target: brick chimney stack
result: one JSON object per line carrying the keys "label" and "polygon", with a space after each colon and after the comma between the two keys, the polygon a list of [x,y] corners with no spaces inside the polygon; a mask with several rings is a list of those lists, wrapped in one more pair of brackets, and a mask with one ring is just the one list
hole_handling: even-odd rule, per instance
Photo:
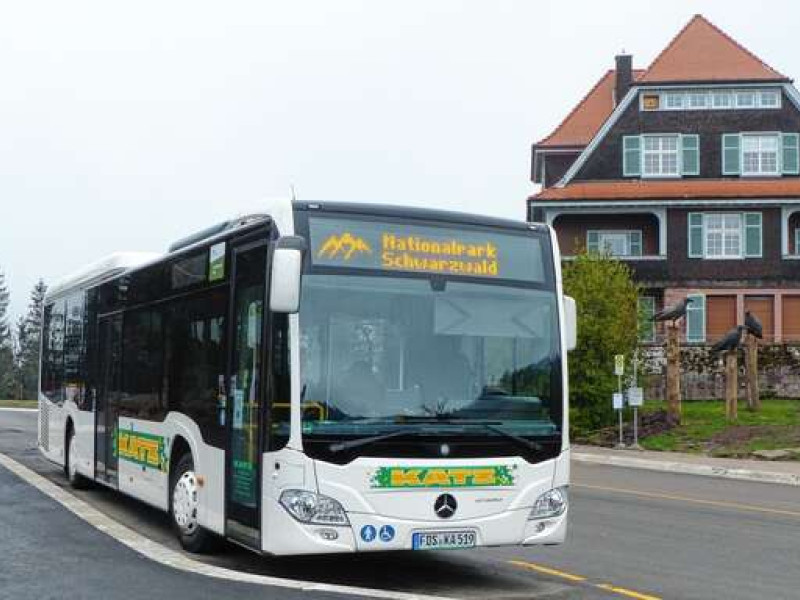
{"label": "brick chimney stack", "polygon": [[615,57],[616,67],[615,76],[615,93],[614,102],[615,106],[620,102],[627,92],[631,85],[633,77],[632,62],[632,56],[623,52]]}

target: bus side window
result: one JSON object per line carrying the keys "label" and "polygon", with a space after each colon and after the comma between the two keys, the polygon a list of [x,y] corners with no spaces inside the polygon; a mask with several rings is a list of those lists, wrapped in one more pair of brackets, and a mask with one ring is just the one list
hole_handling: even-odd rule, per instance
{"label": "bus side window", "polygon": [[124,316],[123,339],[123,395],[120,406],[120,415],[150,420],[162,420],[165,414],[160,401],[160,392],[162,357],[162,347],[161,342],[162,332],[160,311],[144,309],[128,313]]}

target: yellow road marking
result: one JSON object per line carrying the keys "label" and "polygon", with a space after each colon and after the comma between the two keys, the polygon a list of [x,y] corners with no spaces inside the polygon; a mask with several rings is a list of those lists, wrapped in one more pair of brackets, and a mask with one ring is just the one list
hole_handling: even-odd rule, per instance
{"label": "yellow road marking", "polygon": [[683,496],[627,489],[585,484],[578,484],[572,483],[572,487],[626,494],[650,498],[670,500],[739,510],[746,511],[787,516],[800,518],[800,512],[782,509],[777,509],[739,503],[702,499]]}
{"label": "yellow road marking", "polygon": [[511,560],[509,563],[519,567],[535,571],[544,574],[558,577],[575,582],[580,582],[614,593],[638,600],[662,600],[659,597],[641,593],[626,588],[615,586],[609,583],[595,584],[587,581],[587,577],[570,573],[527,561],[515,560]]}
{"label": "yellow road marking", "polygon": [[511,560],[510,563],[520,567],[536,571],[544,574],[556,576],[565,579],[578,582],[585,581],[587,577],[576,575],[534,563],[523,561]]}
{"label": "yellow road marking", "polygon": [[638,600],[661,600],[660,597],[644,594],[631,590],[609,584],[596,584],[596,587],[628,597]]}

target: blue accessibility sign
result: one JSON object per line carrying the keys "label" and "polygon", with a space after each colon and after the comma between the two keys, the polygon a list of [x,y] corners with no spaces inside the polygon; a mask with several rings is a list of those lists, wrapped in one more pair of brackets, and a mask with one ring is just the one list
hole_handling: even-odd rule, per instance
{"label": "blue accessibility sign", "polygon": [[366,525],[361,528],[360,535],[364,542],[371,542],[375,540],[377,533],[376,528],[371,525]]}
{"label": "blue accessibility sign", "polygon": [[394,538],[395,534],[395,529],[390,525],[385,525],[380,528],[379,535],[381,541],[386,542],[390,542]]}

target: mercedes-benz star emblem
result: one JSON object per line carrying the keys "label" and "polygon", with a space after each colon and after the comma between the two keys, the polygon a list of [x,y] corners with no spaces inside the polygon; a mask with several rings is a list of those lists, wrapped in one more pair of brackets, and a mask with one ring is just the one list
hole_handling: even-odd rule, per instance
{"label": "mercedes-benz star emblem", "polygon": [[441,494],[436,500],[434,504],[434,511],[437,515],[439,517],[444,519],[452,517],[455,513],[457,508],[457,501],[451,494]]}

